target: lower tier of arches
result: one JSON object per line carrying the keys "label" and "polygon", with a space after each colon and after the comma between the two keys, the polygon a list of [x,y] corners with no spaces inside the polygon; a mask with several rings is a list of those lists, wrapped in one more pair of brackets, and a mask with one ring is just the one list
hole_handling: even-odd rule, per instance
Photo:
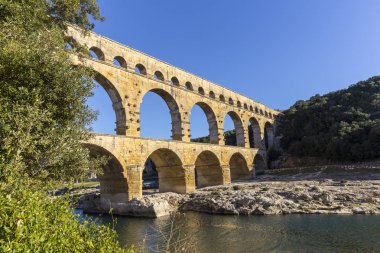
{"label": "lower tier of arches", "polygon": [[[113,135],[97,135],[84,145],[90,150],[90,155],[95,157],[106,156],[108,161],[103,167],[103,174],[99,176],[100,182],[101,197],[112,202],[122,203],[132,199],[142,197],[143,182],[147,163],[150,167],[150,172],[157,176],[159,192],[191,193],[197,188],[228,184],[232,181],[251,178],[255,176],[255,168],[262,167],[265,160],[263,154],[258,153],[258,149],[253,149],[238,147],[176,141],[146,139]],[[259,160],[260,164],[254,164]]]}

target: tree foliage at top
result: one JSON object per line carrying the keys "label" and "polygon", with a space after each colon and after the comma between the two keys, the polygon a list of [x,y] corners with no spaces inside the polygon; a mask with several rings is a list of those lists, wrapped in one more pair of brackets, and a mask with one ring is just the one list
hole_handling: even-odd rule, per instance
{"label": "tree foliage at top", "polygon": [[362,81],[345,89],[330,93],[323,96],[316,95],[305,101],[298,101],[291,108],[287,110],[278,118],[279,124],[277,128],[277,134],[281,136],[281,144],[286,152],[300,157],[309,156],[320,157],[331,160],[340,161],[355,161],[380,158],[380,76],[375,76],[366,81]]}
{"label": "tree foliage at top", "polygon": [[90,137],[87,126],[94,118],[94,113],[87,107],[85,102],[93,87],[92,72],[84,67],[72,65],[68,52],[65,48],[65,32],[67,23],[73,23],[85,29],[91,29],[93,24],[90,20],[90,15],[95,21],[101,18],[96,0],[0,0],[0,143],[0,180],[5,181],[16,177],[9,177],[16,173],[21,176],[43,180],[51,179],[60,180],[78,177],[86,171],[88,167],[87,151],[82,146],[80,142]]}

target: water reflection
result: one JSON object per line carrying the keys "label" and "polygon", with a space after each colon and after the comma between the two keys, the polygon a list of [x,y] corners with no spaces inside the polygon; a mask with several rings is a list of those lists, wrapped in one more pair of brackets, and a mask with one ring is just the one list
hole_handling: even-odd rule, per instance
{"label": "water reflection", "polygon": [[[196,252],[380,252],[380,216],[349,215],[345,216],[331,215],[298,215],[276,216],[226,216],[195,213],[186,213],[184,217],[175,219],[175,226],[180,227],[181,238],[193,238]],[[171,220],[169,216],[156,219],[121,217],[117,217],[116,227],[121,245],[129,245],[133,244],[138,248],[143,247],[146,251],[154,252],[166,242],[160,233],[160,229],[167,234]],[[112,225],[112,219],[108,216],[101,216],[97,222]]]}

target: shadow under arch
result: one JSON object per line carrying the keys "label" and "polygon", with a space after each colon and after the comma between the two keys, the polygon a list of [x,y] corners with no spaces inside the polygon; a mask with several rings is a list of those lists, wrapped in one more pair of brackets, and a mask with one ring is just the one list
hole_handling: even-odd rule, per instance
{"label": "shadow under arch", "polygon": [[182,123],[181,116],[179,111],[179,107],[175,99],[166,91],[158,88],[154,88],[154,89],[149,90],[143,95],[141,100],[140,103],[140,116],[141,114],[141,106],[144,97],[147,93],[152,92],[160,96],[165,102],[169,109],[171,117],[171,122],[172,128],[171,126],[172,138],[174,140],[182,140]]}
{"label": "shadow under arch", "polygon": [[196,184],[197,187],[200,188],[208,186],[223,185],[224,181],[223,174],[223,170],[221,166],[218,158],[213,152],[209,151],[202,151],[197,157],[195,162]]}
{"label": "shadow under arch", "polygon": [[127,130],[126,121],[126,112],[124,107],[122,98],[120,94],[113,84],[104,76],[98,72],[97,71],[94,78],[96,82],[97,82],[104,88],[110,98],[112,102],[112,106],[115,113],[116,119],[116,128],[115,130],[117,135],[126,135],[126,128]]}
{"label": "shadow under arch", "polygon": [[195,105],[196,106],[197,105],[202,109],[206,116],[209,128],[209,143],[216,144],[220,143],[219,142],[218,133],[218,125],[214,111],[207,103],[201,102],[196,102],[192,107],[190,111],[191,112]]}
{"label": "shadow under arch", "polygon": [[274,129],[272,124],[268,122],[266,122],[264,128],[264,141],[266,150],[268,150],[273,146],[274,142]]}
{"label": "shadow under arch", "polygon": [[153,162],[156,168],[158,174],[159,184],[159,192],[169,192],[186,193],[186,174],[181,160],[177,154],[173,151],[169,149],[165,148],[160,148],[151,153],[148,157],[147,160],[150,158]]}
{"label": "shadow under arch", "polygon": [[229,163],[231,176],[231,180],[246,179],[251,177],[251,176],[246,159],[244,157],[241,153],[236,153],[231,156]]}
{"label": "shadow under arch", "polygon": [[89,143],[82,144],[89,150],[90,157],[97,158],[104,157],[108,160],[106,162],[103,166],[102,164],[103,174],[98,176],[100,183],[100,189],[101,197],[109,200],[115,202],[122,202],[128,200],[128,182],[126,176],[125,178],[124,170],[126,167],[125,163],[117,157],[117,155],[106,149],[98,145]]}
{"label": "shadow under arch", "polygon": [[236,112],[232,111],[229,111],[226,115],[224,119],[225,119],[227,115],[230,116],[234,124],[234,126],[236,137],[236,146],[244,147],[245,146],[245,142],[244,129],[241,118],[239,116]]}
{"label": "shadow under arch", "polygon": [[261,131],[260,126],[256,118],[255,117],[251,117],[249,120],[249,124],[250,124],[248,128],[249,142],[251,148],[258,148],[260,147],[261,139]]}
{"label": "shadow under arch", "polygon": [[264,174],[265,170],[267,169],[267,165],[262,155],[258,154],[256,154],[254,158],[253,164],[253,168],[255,173],[255,175],[260,175]]}

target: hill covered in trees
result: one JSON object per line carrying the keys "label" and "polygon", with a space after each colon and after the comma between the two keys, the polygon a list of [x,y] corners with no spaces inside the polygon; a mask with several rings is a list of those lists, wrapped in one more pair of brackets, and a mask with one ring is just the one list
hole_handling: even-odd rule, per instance
{"label": "hill covered in trees", "polygon": [[284,111],[282,115],[278,117],[277,135],[281,137],[281,145],[285,152],[291,155],[302,157],[319,157],[333,161],[355,161],[380,158],[380,76],[375,76],[366,81],[362,81],[345,89],[329,93],[322,96],[316,95],[305,101],[298,101],[290,108]]}

